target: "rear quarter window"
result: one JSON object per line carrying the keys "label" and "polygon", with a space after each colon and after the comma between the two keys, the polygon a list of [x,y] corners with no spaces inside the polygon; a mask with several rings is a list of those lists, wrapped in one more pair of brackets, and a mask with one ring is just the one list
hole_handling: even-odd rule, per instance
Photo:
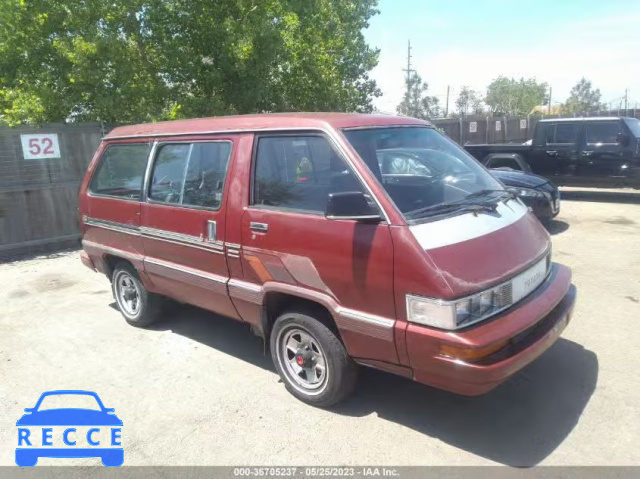
{"label": "rear quarter window", "polygon": [[586,127],[586,140],[588,144],[617,144],[618,133],[619,134],[624,132],[621,123],[613,120],[609,122],[595,123],[589,123]]}
{"label": "rear quarter window", "polygon": [[97,170],[92,179],[89,190],[93,194],[140,200],[147,162],[151,147],[151,143],[137,143],[135,144],[118,144],[108,146],[101,157]]}

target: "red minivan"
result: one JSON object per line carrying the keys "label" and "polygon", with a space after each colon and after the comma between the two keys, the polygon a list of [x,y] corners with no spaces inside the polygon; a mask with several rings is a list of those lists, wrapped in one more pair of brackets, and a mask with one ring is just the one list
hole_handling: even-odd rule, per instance
{"label": "red minivan", "polygon": [[249,324],[269,345],[274,363],[288,390],[299,399],[318,406],[330,406],[345,397],[355,386],[358,365],[370,366],[460,394],[477,395],[490,390],[542,354],[560,335],[570,318],[576,297],[569,268],[552,262],[550,236],[520,200],[504,189],[476,160],[425,121],[402,117],[354,114],[269,114],[187,120],[116,128],[105,137],[89,167],[80,191],[80,211],[83,239],[82,263],[110,278],[116,303],[128,323],[143,327],[156,320],[167,298],[191,304]]}

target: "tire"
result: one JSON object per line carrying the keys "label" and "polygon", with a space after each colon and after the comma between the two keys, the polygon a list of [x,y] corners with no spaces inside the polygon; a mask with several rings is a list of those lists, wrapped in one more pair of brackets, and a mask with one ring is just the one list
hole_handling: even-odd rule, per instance
{"label": "tire", "polygon": [[337,334],[328,327],[326,319],[316,311],[304,309],[289,310],[280,315],[275,322],[270,338],[270,348],[274,364],[288,391],[297,398],[306,403],[318,407],[330,407],[347,397],[355,388],[358,367],[348,354]]}
{"label": "tire", "polygon": [[156,294],[148,292],[140,280],[137,272],[131,264],[122,262],[117,264],[113,271],[112,280],[112,289],[113,295],[119,310],[127,322],[132,325],[138,327],[145,327],[150,325],[157,320],[161,309],[162,298]]}

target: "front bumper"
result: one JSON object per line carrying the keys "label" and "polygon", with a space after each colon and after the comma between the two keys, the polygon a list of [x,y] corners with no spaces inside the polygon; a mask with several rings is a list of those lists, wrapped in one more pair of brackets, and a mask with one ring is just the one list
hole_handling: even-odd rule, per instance
{"label": "front bumper", "polygon": [[560,208],[560,202],[559,197],[549,200],[546,198],[519,197],[526,206],[530,207],[536,217],[542,220],[548,220],[553,218],[559,214]]}
{"label": "front bumper", "polygon": [[[576,297],[576,289],[571,283],[571,270],[565,266],[554,264],[547,280],[535,291],[512,308],[494,318],[461,331],[442,331],[414,324],[408,326],[406,334],[408,351],[414,379],[419,382],[464,395],[480,395],[494,388],[537,358],[556,341],[570,320]],[[507,340],[508,344],[498,351],[473,363],[440,355],[440,347],[445,345],[457,348],[482,349]]]}

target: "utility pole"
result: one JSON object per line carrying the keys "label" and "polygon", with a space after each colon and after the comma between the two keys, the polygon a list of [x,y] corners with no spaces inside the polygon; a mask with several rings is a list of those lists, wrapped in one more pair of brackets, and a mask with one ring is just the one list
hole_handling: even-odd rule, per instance
{"label": "utility pole", "polygon": [[447,87],[446,99],[445,114],[445,118],[448,118],[449,102],[450,87],[448,84]]}
{"label": "utility pole", "polygon": [[406,89],[405,96],[407,101],[406,104],[406,109],[402,114],[409,116],[416,116],[415,109],[415,105],[412,104],[411,93],[411,74],[415,72],[411,67],[411,47],[410,40],[408,40],[407,53],[407,68],[402,70],[406,73]]}
{"label": "utility pole", "polygon": [[552,95],[552,88],[550,85],[549,89],[549,93],[548,108],[548,115],[551,115],[551,111]]}
{"label": "utility pole", "polygon": [[415,71],[411,69],[411,47],[410,40],[408,40],[407,57],[407,68],[402,70],[407,73],[406,74],[406,81],[407,95],[409,92],[411,73]]}
{"label": "utility pole", "polygon": [[625,89],[624,106],[625,112],[625,116],[627,115],[628,105],[628,88]]}

